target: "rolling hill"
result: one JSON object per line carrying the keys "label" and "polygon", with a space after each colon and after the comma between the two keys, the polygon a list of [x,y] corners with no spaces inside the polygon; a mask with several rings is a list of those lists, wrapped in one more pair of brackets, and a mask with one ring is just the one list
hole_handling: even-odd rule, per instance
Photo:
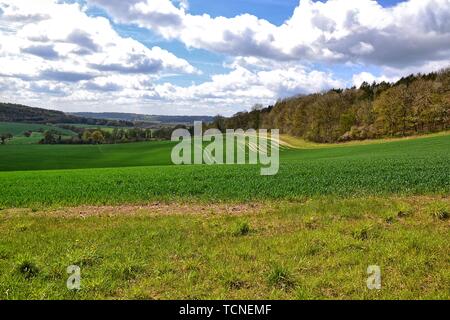
{"label": "rolling hill", "polygon": [[[386,143],[312,149],[282,149],[280,156],[280,172],[270,179],[259,174],[259,165],[196,165],[176,166],[171,163],[170,154],[175,142],[150,142],[114,145],[32,145],[28,146],[12,145],[0,146],[0,171],[14,172],[0,172],[1,206],[27,206],[39,203],[68,205],[137,203],[163,199],[247,201],[269,199],[294,199],[306,196],[325,195],[352,196],[356,195],[448,193],[450,189],[449,165],[450,135],[426,138],[410,139]],[[74,170],[61,170],[57,169],[78,169]]]}
{"label": "rolling hill", "polygon": [[64,113],[64,112],[39,108],[36,108],[18,104],[4,103],[0,103],[0,122],[32,123],[41,124],[83,124],[98,125],[121,126],[133,126],[132,122],[120,120],[96,119],[77,116]]}
{"label": "rolling hill", "polygon": [[208,116],[177,116],[155,115],[148,115],[129,113],[101,113],[81,112],[71,113],[76,116],[97,119],[106,119],[127,121],[138,122],[145,122],[159,124],[191,124],[195,121],[200,121],[208,123],[213,121],[214,117]]}

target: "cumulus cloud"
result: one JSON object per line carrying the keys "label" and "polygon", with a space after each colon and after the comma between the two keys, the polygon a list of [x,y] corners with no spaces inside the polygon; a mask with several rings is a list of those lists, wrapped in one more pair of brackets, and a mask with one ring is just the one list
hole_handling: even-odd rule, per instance
{"label": "cumulus cloud", "polygon": [[24,0],[0,0],[0,7],[2,11],[0,18],[2,22],[6,20],[14,25],[13,29],[0,23],[0,41],[2,45],[0,60],[4,67],[0,72],[3,76],[17,76],[26,75],[30,78],[39,78],[58,81],[76,82],[93,78],[106,73],[112,73],[159,74],[163,72],[170,72],[184,74],[198,71],[185,60],[177,57],[171,53],[158,47],[148,48],[136,40],[119,36],[105,17],[89,17],[78,4],[69,4],[59,3],[55,0],[42,0],[37,3]]}
{"label": "cumulus cloud", "polygon": [[[258,103],[272,104],[276,99],[298,94],[304,94],[375,81],[394,81],[406,73],[431,71],[447,65],[450,57],[450,0],[410,0],[386,9],[374,0],[349,1],[345,0],[312,1],[301,0],[291,15],[283,24],[276,25],[247,13],[230,18],[190,14],[188,0],[86,0],[88,4],[104,8],[111,18],[88,16],[87,6],[60,0],[0,0],[0,99],[69,111],[89,110],[176,114],[231,114]],[[202,49],[226,55],[223,66],[227,71],[202,77],[204,82],[181,86],[166,75],[192,75],[191,80],[199,80],[195,76],[202,73],[187,61],[160,47],[148,47],[136,40],[121,36],[115,31],[110,19],[131,26],[137,25],[150,30],[168,41],[180,41],[190,48]],[[339,79],[331,72],[313,70],[319,65],[321,70],[332,69],[336,65],[347,70],[346,79]]]}
{"label": "cumulus cloud", "polygon": [[82,30],[78,29],[74,30],[68,35],[67,40],[70,44],[71,43],[78,45],[80,51],[81,50],[85,50],[87,51],[83,51],[87,53],[93,53],[101,51],[101,47],[95,43],[93,38],[86,32]]}
{"label": "cumulus cloud", "polygon": [[53,45],[35,45],[21,49],[22,52],[25,53],[31,54],[42,58],[45,59],[51,60],[55,60],[59,58],[59,55],[54,48]]}
{"label": "cumulus cloud", "polygon": [[99,99],[99,103],[103,99],[102,94],[116,93],[116,98],[132,93],[136,97],[135,91],[148,89],[150,83],[167,74],[195,74],[200,73],[190,63],[159,47],[148,48],[136,40],[120,36],[113,28],[109,20],[102,17],[91,17],[86,14],[85,8],[77,4],[70,4],[55,0],[30,1],[26,0],[0,0],[0,82],[0,94],[2,100],[14,101],[20,91],[21,102],[29,102],[35,104],[41,102],[61,104],[64,109],[66,103],[71,101],[85,105]]}
{"label": "cumulus cloud", "polygon": [[362,73],[355,74],[352,79],[353,83],[356,87],[358,87],[364,82],[366,82],[370,84],[374,82],[380,83],[381,82],[394,82],[399,80],[399,77],[388,77],[384,75],[380,76],[376,76],[371,73],[367,72],[360,72]]}
{"label": "cumulus cloud", "polygon": [[[45,95],[45,105],[59,110],[62,105],[66,111],[88,110],[175,114],[218,114],[231,115],[246,108],[248,109],[256,103],[261,103],[266,105],[274,103],[276,98],[280,98],[298,94],[306,94],[330,89],[336,87],[341,87],[345,84],[330,73],[311,70],[296,66],[279,66],[279,68],[269,69],[243,67],[238,63],[231,63],[231,72],[214,75],[206,82],[183,87],[168,82],[156,83],[153,76],[128,74],[117,74],[106,76],[101,76],[90,79],[82,79],[82,75],[72,87],[50,87],[55,82],[40,80],[40,86],[35,90],[29,86],[29,82],[17,78],[13,87],[26,93],[24,98],[38,106],[43,104],[42,99]],[[52,75],[62,77],[67,81],[67,75]]]}
{"label": "cumulus cloud", "polygon": [[346,0],[329,0],[325,2],[301,0],[290,18],[279,26],[251,15],[245,14],[230,18],[188,14],[186,6],[179,5],[169,0],[88,0],[89,3],[103,7],[118,21],[126,23],[134,23],[153,30],[167,39],[178,39],[189,47],[200,48],[236,56],[248,56],[288,60],[328,62],[345,62],[350,61],[392,67],[404,67],[412,65],[419,65],[431,60],[439,60],[450,57],[450,0],[411,0],[400,3],[391,8],[385,8],[373,0],[350,1]]}
{"label": "cumulus cloud", "polygon": [[94,78],[93,74],[88,73],[84,73],[73,71],[66,71],[52,70],[46,69],[48,70],[43,70],[39,75],[39,79],[41,79],[62,82],[78,82],[84,80],[88,80]]}
{"label": "cumulus cloud", "polygon": [[[202,112],[209,114],[221,113],[228,115],[240,111],[244,108],[249,108],[256,103],[270,104],[274,102],[275,98],[281,98],[297,94],[306,94],[343,86],[342,82],[334,78],[332,74],[328,73],[305,69],[301,67],[295,67],[267,70],[253,70],[237,65],[228,73],[213,75],[210,80],[203,83],[184,87],[175,85],[167,82],[155,85],[147,79],[136,79],[129,83],[130,78],[103,79],[98,89],[112,85],[121,87],[121,93],[108,92],[109,96],[104,99],[110,99],[115,96],[119,100],[137,103],[142,106],[157,102],[160,107],[166,106],[165,113],[176,112],[180,113],[183,105],[191,106],[190,114]],[[191,110],[194,105],[196,110]],[[128,94],[124,97],[123,92]]]}

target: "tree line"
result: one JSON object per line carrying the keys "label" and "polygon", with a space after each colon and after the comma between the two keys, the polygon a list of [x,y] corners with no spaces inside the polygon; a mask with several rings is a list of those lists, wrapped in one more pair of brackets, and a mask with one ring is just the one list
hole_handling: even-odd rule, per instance
{"label": "tree line", "polygon": [[334,89],[327,92],[289,98],[280,100],[273,106],[265,107],[257,105],[248,112],[240,112],[229,118],[217,116],[211,126],[223,131],[227,129],[258,129],[262,128],[271,129],[280,129],[281,133],[288,134],[316,142],[327,143],[388,137],[402,136],[441,131],[450,129],[450,68],[428,74],[418,74],[405,77],[394,83],[383,82],[370,84],[365,82],[358,88],[354,87],[347,89]]}
{"label": "tree line", "polygon": [[59,133],[54,130],[45,131],[43,139],[38,143],[43,144],[111,144],[124,143],[139,142],[157,140],[170,140],[173,130],[186,127],[181,125],[173,128],[169,127],[159,128],[161,129],[125,128],[115,128],[111,130],[96,128],[83,128],[67,125],[61,125],[60,127],[77,133],[77,135],[70,137],[64,137]]}

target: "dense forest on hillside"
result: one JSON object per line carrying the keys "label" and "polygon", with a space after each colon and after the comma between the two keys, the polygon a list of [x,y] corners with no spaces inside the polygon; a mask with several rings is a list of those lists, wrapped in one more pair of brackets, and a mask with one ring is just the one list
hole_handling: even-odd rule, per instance
{"label": "dense forest on hillside", "polygon": [[354,140],[361,140],[393,136],[405,136],[423,133],[441,131],[450,129],[450,69],[424,75],[411,75],[402,79],[395,83],[363,83],[360,88],[336,89],[324,93],[293,97],[279,101],[273,106],[265,108],[257,105],[249,112],[240,112],[230,118],[226,118],[219,116],[215,118],[214,126],[222,130],[227,129],[244,129],[255,128],[280,129],[281,133],[289,134],[307,139],[316,142],[327,143]]}
{"label": "dense forest on hillside", "polygon": [[128,121],[89,118],[76,116],[72,115],[68,115],[63,112],[39,108],[35,108],[22,105],[6,103],[0,103],[0,122],[16,122],[31,123],[48,124],[46,123],[55,124],[61,123],[70,124],[104,125],[107,126],[117,126],[124,127],[133,126],[133,123]]}

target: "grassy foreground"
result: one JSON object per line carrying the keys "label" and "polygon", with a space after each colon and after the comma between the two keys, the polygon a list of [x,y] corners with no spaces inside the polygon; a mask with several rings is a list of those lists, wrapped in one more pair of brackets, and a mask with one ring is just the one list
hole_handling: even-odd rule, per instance
{"label": "grassy foreground", "polygon": [[[25,209],[4,210],[0,217],[0,299],[125,299],[345,299],[450,299],[449,213],[450,205],[449,197],[378,197],[347,199],[323,197],[296,203],[278,202],[242,205],[208,205],[156,204],[144,207],[82,207],[69,209],[40,211]],[[66,268],[73,264],[81,266],[81,290],[69,291],[66,287]],[[368,290],[366,284],[368,265],[377,265],[381,268],[382,290]]]}

